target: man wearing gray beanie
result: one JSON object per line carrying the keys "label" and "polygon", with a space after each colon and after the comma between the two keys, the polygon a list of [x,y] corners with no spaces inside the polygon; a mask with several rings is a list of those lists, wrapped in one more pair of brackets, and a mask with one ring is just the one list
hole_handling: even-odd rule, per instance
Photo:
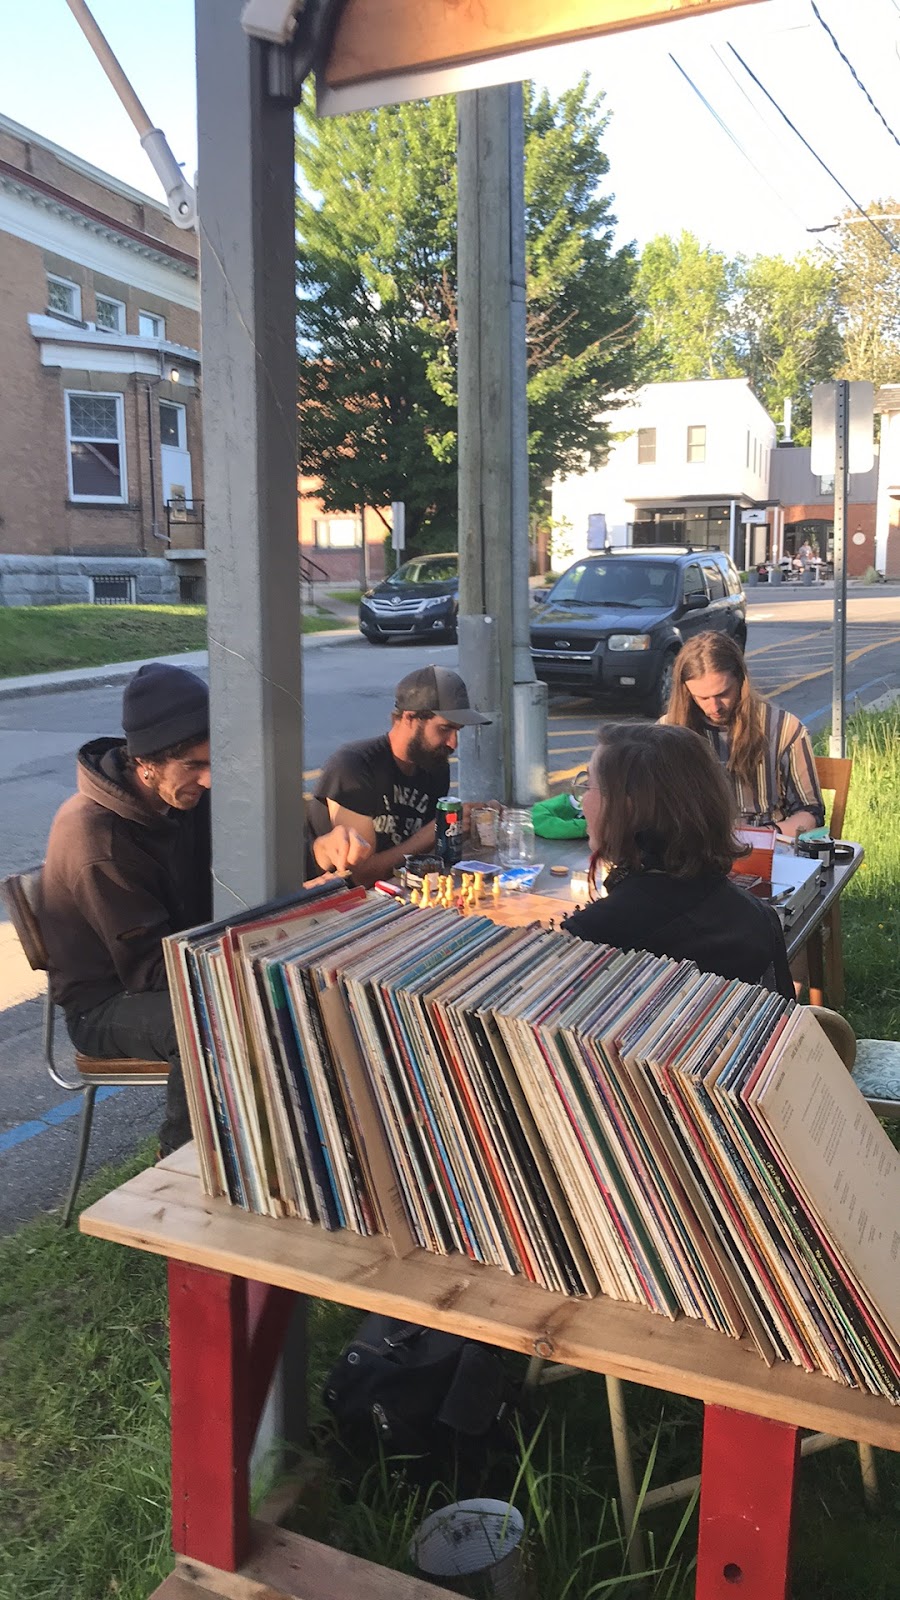
{"label": "man wearing gray beanie", "polygon": [[[103,1059],[149,1059],[169,1063],[166,1114],[160,1134],[161,1152],[166,1155],[192,1137],[162,948],[164,936],[209,921],[212,913],[211,881],[209,700],[206,684],[192,672],[157,661],[141,667],[124,689],[122,715],[125,738],[98,738],[81,747],[78,757],[78,792],[62,805],[51,827],[42,879],[41,926],[48,954],[50,993],[63,1010],[70,1036],[79,1052]],[[343,829],[315,842],[311,870],[346,870],[359,853]]]}

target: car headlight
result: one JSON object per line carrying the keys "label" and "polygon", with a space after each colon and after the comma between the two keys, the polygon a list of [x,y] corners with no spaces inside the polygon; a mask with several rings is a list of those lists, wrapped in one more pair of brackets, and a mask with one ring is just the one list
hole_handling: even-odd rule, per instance
{"label": "car headlight", "polygon": [[608,650],[613,651],[645,651],[651,649],[651,637],[646,634],[612,634],[608,640]]}
{"label": "car headlight", "polygon": [[422,605],[422,610],[432,610],[444,607],[448,605],[450,597],[446,596],[441,596],[425,600]]}

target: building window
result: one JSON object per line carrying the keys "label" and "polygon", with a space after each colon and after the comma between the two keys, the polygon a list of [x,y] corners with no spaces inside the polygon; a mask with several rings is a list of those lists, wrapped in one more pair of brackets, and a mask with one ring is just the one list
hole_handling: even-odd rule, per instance
{"label": "building window", "polygon": [[161,400],[159,404],[159,430],[161,446],[182,450],[186,450],[186,415],[185,406]]}
{"label": "building window", "polygon": [[125,331],[125,307],[124,303],[109,297],[98,294],[96,298],[96,326],[103,331],[116,332],[121,333]]}
{"label": "building window", "polygon": [[362,541],[361,519],[333,517],[333,518],[316,518],[313,523],[316,546],[325,549],[339,549],[359,547]]}
{"label": "building window", "polygon": [[638,464],[653,464],[656,460],[656,428],[639,428],[638,433]]}
{"label": "building window", "polygon": [[158,315],[143,311],[139,311],[138,318],[138,334],[142,337],[160,340],[165,338],[165,319]]}
{"label": "building window", "polygon": [[121,394],[78,393],[69,391],[65,395],[68,457],[69,494],[72,501],[123,503],[127,498],[123,398]]}
{"label": "building window", "polygon": [[706,458],[706,426],[689,426],[687,430],[687,462],[692,463],[704,463]]}
{"label": "building window", "polygon": [[91,603],[97,605],[134,604],[136,584],[134,576],[126,574],[105,574],[91,577]]}
{"label": "building window", "polygon": [[47,307],[48,313],[76,320],[81,320],[81,292],[78,285],[68,280],[47,274]]}

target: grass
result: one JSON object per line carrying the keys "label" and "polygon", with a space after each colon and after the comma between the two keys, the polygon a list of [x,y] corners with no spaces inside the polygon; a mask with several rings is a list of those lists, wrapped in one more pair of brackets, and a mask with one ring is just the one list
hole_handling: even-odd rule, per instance
{"label": "grass", "polygon": [[[63,605],[43,607],[0,607],[0,678],[147,659],[207,648],[207,608],[200,606],[127,605],[117,606]],[[313,633],[343,626],[342,621],[321,607],[302,616],[302,632]]]}
{"label": "grass", "polygon": [[882,712],[857,712],[848,723],[847,753],[854,759],[843,836],[865,845],[865,860],[842,896],[843,941],[847,997],[844,1009],[858,1037],[900,1038],[900,806],[900,704]]}
{"label": "grass", "polygon": [[[55,1218],[39,1218],[0,1243],[0,1597],[12,1600],[142,1600],[170,1568],[167,1353],[164,1261],[60,1229]],[[485,1465],[485,1491],[515,1501],[525,1518],[527,1559],[539,1600],[591,1600],[602,1595],[690,1600],[696,1521],[683,1528],[684,1508],[655,1511],[644,1519],[651,1575],[640,1590],[624,1570],[624,1539],[615,1507],[613,1451],[602,1383],[585,1374],[547,1390],[547,1421],[526,1418],[518,1451]],[[854,768],[845,833],[865,845],[867,859],[843,897],[848,1014],[859,1034],[900,1037],[900,827],[900,709],[854,716],[848,733]],[[895,1600],[900,1566],[900,1454],[877,1452],[882,1508],[873,1515],[865,1510],[855,1448],[845,1444],[805,1461],[800,1470],[792,1600]],[[408,1537],[429,1509],[454,1497],[454,1485],[422,1492],[396,1464],[375,1458],[357,1493],[332,1475],[307,1502],[295,1524],[304,1532],[408,1571]],[[637,1473],[654,1461],[654,1484],[690,1475],[699,1469],[701,1408],[695,1402],[629,1384],[626,1391]],[[317,1397],[330,1366],[359,1320],[357,1312],[327,1303],[310,1304],[310,1391],[319,1435],[325,1414]],[[127,1167],[100,1175],[83,1192],[84,1205],[151,1159],[149,1146]],[[510,1356],[511,1370],[521,1375],[523,1362]]]}
{"label": "grass", "polygon": [[361,591],[359,587],[342,590],[329,590],[328,598],[349,604],[357,604],[361,596]]}
{"label": "grass", "polygon": [[[165,1322],[165,1261],[61,1230],[57,1217],[37,1219],[0,1244],[0,1595],[11,1600],[143,1600],[169,1567],[167,1334]],[[85,1204],[151,1159],[149,1148],[127,1168],[99,1176],[85,1191]]]}

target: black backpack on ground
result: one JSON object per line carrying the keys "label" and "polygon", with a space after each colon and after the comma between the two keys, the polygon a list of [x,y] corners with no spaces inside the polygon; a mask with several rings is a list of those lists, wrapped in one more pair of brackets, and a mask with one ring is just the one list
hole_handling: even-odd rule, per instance
{"label": "black backpack on ground", "polygon": [[510,1442],[505,1424],[512,1388],[498,1350],[478,1342],[373,1313],[365,1318],[336,1362],[325,1383],[322,1397],[335,1419],[338,1441],[357,1466],[370,1459],[380,1446],[386,1456],[418,1457],[429,1464],[466,1461],[470,1465],[486,1456],[491,1448],[502,1448]]}

